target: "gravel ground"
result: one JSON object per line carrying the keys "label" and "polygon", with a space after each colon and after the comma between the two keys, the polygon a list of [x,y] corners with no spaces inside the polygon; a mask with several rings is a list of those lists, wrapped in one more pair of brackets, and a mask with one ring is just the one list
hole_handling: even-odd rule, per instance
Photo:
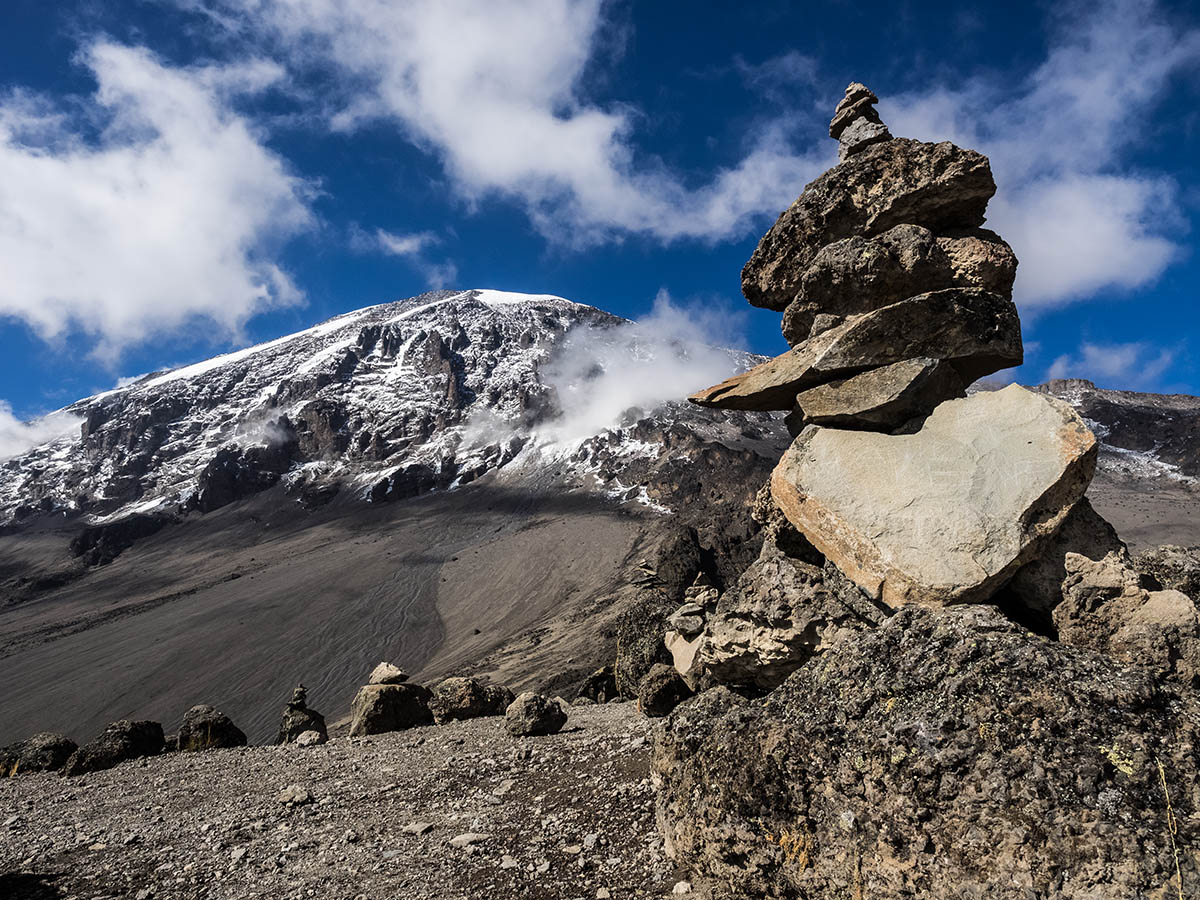
{"label": "gravel ground", "polygon": [[0,898],[341,898],[366,900],[436,898],[611,898],[672,896],[672,887],[686,876],[665,859],[654,824],[653,793],[649,780],[650,723],[629,702],[574,708],[564,732],[547,738],[513,738],[504,730],[502,716],[365,738],[338,738],[321,747],[260,747],[154,757],[75,779],[37,774],[0,781]]}

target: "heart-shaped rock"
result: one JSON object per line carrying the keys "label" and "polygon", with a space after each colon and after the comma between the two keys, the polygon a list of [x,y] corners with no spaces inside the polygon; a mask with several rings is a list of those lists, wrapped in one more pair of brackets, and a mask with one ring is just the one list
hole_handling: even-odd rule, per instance
{"label": "heart-shaped rock", "polygon": [[892,607],[907,603],[941,604],[984,601],[1038,551],[1039,544],[1054,533],[1090,483],[1097,455],[1096,438],[1068,404],[1015,385],[940,404],[915,435],[891,435],[808,426],[796,439],[771,475],[771,494],[786,516],[812,543],[868,594]]}

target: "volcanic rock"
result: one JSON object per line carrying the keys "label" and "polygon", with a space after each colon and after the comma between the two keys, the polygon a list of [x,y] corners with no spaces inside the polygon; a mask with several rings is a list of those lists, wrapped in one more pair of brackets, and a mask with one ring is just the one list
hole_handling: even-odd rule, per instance
{"label": "volcanic rock", "polygon": [[400,684],[406,682],[409,676],[404,670],[386,661],[378,664],[372,671],[368,679],[368,684]]}
{"label": "volcanic rock", "polygon": [[201,751],[211,749],[247,746],[247,737],[232,721],[228,716],[211,706],[198,704],[187,711],[177,737],[177,750],[182,751]]}
{"label": "volcanic rock", "polygon": [[513,692],[501,685],[494,685],[473,677],[449,677],[433,687],[430,705],[436,724],[443,724],[449,721],[503,715],[515,698]]}
{"label": "volcanic rock", "polygon": [[[920,358],[892,364],[802,391],[797,395],[795,415],[801,425],[814,424],[843,428],[891,431],[914,419],[924,417],[945,400],[965,396],[962,380],[951,364],[931,358]],[[798,431],[789,420],[789,428]]]}
{"label": "volcanic rock", "polygon": [[76,750],[67,761],[62,770],[65,775],[78,775],[112,768],[122,762],[140,757],[158,755],[164,748],[164,734],[161,726],[158,722],[120,720],[109,725],[101,735]]}
{"label": "volcanic rock", "polygon": [[396,684],[369,684],[361,687],[352,702],[350,736],[358,736],[390,732],[433,723],[434,719],[430,709],[431,693],[426,687],[408,683]]}
{"label": "volcanic rock", "polygon": [[645,677],[639,687],[637,704],[639,711],[648,716],[654,718],[667,716],[682,702],[692,696],[692,691],[674,667],[662,664],[656,664]]}
{"label": "volcanic rock", "polygon": [[1173,545],[1165,545],[1141,552],[1134,558],[1133,563],[1137,570],[1154,578],[1156,582],[1165,588],[1181,591],[1196,600],[1200,597],[1200,547],[1187,548]]}
{"label": "volcanic rock", "polygon": [[1200,734],[1200,706],[1194,696],[1163,689],[1147,671],[1127,668],[1106,657],[1049,642],[1010,623],[990,606],[959,606],[941,610],[907,607],[881,626],[838,643],[795,673],[762,702],[747,701],[723,687],[708,691],[677,710],[657,736],[653,770],[661,782],[657,811],[669,856],[695,873],[712,877],[733,896],[778,897],[1085,897],[1103,900],[1176,894],[1173,843],[1190,862],[1200,842],[1189,814],[1199,761],[1193,751]]}
{"label": "volcanic rock", "polygon": [[63,735],[55,733],[42,732],[14,745],[0,749],[0,777],[10,777],[31,772],[54,771],[60,770],[77,748],[75,743]]}
{"label": "volcanic rock", "polygon": [[984,392],[940,405],[914,435],[887,435],[810,426],[795,440],[771,476],[771,494],[791,523],[868,595],[893,607],[907,603],[938,604],[985,601],[1055,533],[1088,486],[1095,468],[1096,439],[1069,405],[1012,385],[997,392]]}
{"label": "volcanic rock", "polygon": [[837,139],[850,124],[861,117],[878,123],[879,119],[877,112],[873,108],[879,99],[864,83],[852,82],[847,88],[844,96],[835,109],[835,114],[830,123],[829,134],[831,138]]}
{"label": "volcanic rock", "polygon": [[980,229],[960,237],[936,237],[929,229],[913,224],[900,224],[873,238],[855,236],[839,240],[820,249],[802,275],[795,297],[785,310],[782,331],[792,347],[818,332],[812,326],[815,315],[822,313],[839,316],[869,312],[917,294],[953,287],[975,287],[1010,298],[1017,262],[1009,246],[993,233]]}
{"label": "volcanic rock", "polygon": [[577,698],[585,698],[597,704],[606,703],[618,697],[617,685],[613,666],[605,666],[595,671],[584,680],[577,692]]}
{"label": "volcanic rock", "polygon": [[850,124],[839,137],[839,161],[844,161],[853,154],[874,144],[894,138],[885,124],[879,121],[873,121],[865,117],[860,117]]}
{"label": "volcanic rock", "polygon": [[544,736],[558,733],[566,723],[568,716],[564,706],[556,701],[534,692],[527,691],[520,694],[506,710],[506,727],[509,733],[515,736]]}
{"label": "volcanic rock", "polygon": [[748,568],[736,585],[721,596],[714,614],[710,616],[699,658],[703,669],[719,682],[750,685],[767,690],[773,689],[793,671],[844,634],[878,625],[886,616],[832,565],[821,567],[787,556],[773,539],[765,540],[758,560]]}
{"label": "volcanic rock", "polygon": [[329,739],[324,717],[318,712],[309,708],[306,702],[307,692],[303,684],[299,684],[295,690],[283,713],[276,741],[277,745],[298,741],[301,736],[310,732],[317,734],[320,739],[317,743],[323,743]]}
{"label": "volcanic rock", "polygon": [[982,225],[988,200],[996,190],[987,158],[974,151],[961,149],[948,142],[932,144],[906,139],[893,139],[867,146],[813,181],[761,240],[742,272],[742,291],[752,305],[783,311],[797,294],[804,273],[820,249],[833,242],[856,235],[873,236],[900,224],[917,224],[939,233]]}
{"label": "volcanic rock", "polygon": [[700,406],[750,410],[792,409],[797,393],[806,388],[872,368],[926,356],[949,361],[966,384],[1000,369],[1019,364],[1023,358],[1019,319],[1012,300],[978,289],[952,288],[915,296],[866,314],[850,316],[843,323],[820,334],[776,358],[688,398]]}

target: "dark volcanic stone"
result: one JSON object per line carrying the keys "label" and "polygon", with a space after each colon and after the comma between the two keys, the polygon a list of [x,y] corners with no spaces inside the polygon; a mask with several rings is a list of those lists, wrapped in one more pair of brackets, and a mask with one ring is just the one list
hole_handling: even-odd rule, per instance
{"label": "dark volcanic stone", "polygon": [[401,730],[421,725],[433,724],[434,720],[430,707],[431,693],[426,687],[410,683],[366,685],[360,688],[353,701],[351,710],[352,720],[349,735],[356,736],[384,733]]}
{"label": "dark volcanic stone", "polygon": [[1150,576],[1164,588],[1178,590],[1200,603],[1200,547],[1187,548],[1173,545],[1165,545],[1141,552],[1134,557],[1133,563],[1139,572]]}
{"label": "dark volcanic stone", "polygon": [[559,733],[568,720],[567,713],[558,701],[533,692],[525,692],[517,696],[506,712],[506,727],[509,733],[515,736],[541,736]]}
{"label": "dark volcanic stone", "polygon": [[187,711],[177,736],[177,750],[182,751],[201,751],[211,749],[247,746],[247,737],[232,721],[228,716],[211,706],[198,704]]}
{"label": "dark volcanic stone", "polygon": [[605,703],[617,698],[618,694],[616,680],[613,666],[604,666],[594,672],[583,681],[576,694],[576,698],[585,698],[596,703]]}
{"label": "dark volcanic stone", "polygon": [[449,677],[433,687],[430,705],[436,724],[443,724],[449,721],[503,715],[515,698],[511,690],[501,685],[495,685],[474,677]]}
{"label": "dark volcanic stone", "polygon": [[[994,608],[975,606],[940,610],[905,608],[881,627],[840,643],[799,670],[763,702],[750,702],[723,688],[711,690],[677,709],[656,741],[653,770],[661,782],[657,812],[670,856],[738,897],[991,898],[1071,897],[1104,900],[1195,894],[1200,833],[1197,758],[1200,707],[1194,695],[1164,687],[1147,672],[1125,668],[1104,656],[1056,644],[1008,623]],[[1183,884],[1177,884],[1174,847],[1178,847]]]}
{"label": "dark volcanic stone", "polygon": [[0,777],[10,777],[31,772],[52,771],[60,770],[77,748],[76,743],[61,734],[44,732],[36,734],[24,741],[6,748],[0,749]]}
{"label": "dark volcanic stone", "polygon": [[318,733],[324,741],[328,739],[327,727],[324,716],[302,704],[289,703],[283,714],[276,740],[277,744],[293,743],[301,734],[310,731]]}
{"label": "dark volcanic stone", "polygon": [[682,702],[692,696],[692,691],[673,667],[665,664],[655,664],[640,683],[638,694],[638,709],[647,716],[655,718],[667,716]]}
{"label": "dark volcanic stone", "polygon": [[158,532],[170,521],[167,517],[142,514],[133,514],[109,523],[85,528],[73,538],[70,544],[71,554],[81,558],[85,565],[92,566],[104,565],[110,562],[140,539]]}
{"label": "dark volcanic stone", "polygon": [[76,750],[67,761],[63,768],[64,775],[77,775],[109,769],[124,761],[159,754],[163,750],[165,741],[162,726],[158,722],[120,720],[109,725],[101,735]]}
{"label": "dark volcanic stone", "polygon": [[899,224],[919,225],[937,232],[982,225],[987,202],[996,190],[987,158],[974,151],[961,149],[948,142],[929,144],[903,138],[870,145],[814,180],[765,235],[742,271],[743,294],[753,305],[782,311],[795,297],[801,285],[802,275],[822,247],[846,237],[878,235]]}

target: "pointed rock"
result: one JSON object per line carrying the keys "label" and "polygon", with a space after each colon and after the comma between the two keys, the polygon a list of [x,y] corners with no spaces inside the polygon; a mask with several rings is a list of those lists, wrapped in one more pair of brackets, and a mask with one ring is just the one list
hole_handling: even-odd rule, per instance
{"label": "pointed rock", "polygon": [[795,440],[771,476],[771,494],[789,521],[864,591],[892,607],[909,603],[933,605],[984,601],[1042,548],[1085,492],[1094,471],[1098,446],[1095,437],[1069,405],[1014,385],[997,392],[983,392],[939,406],[916,434],[897,436],[810,426]]}
{"label": "pointed rock", "polygon": [[921,357],[949,360],[966,385],[997,370],[1020,364],[1023,358],[1018,314],[1011,300],[981,290],[955,288],[919,295],[863,315],[854,316],[776,358],[689,397],[692,402],[709,407],[749,410],[792,410],[797,393],[807,388],[872,368]]}

